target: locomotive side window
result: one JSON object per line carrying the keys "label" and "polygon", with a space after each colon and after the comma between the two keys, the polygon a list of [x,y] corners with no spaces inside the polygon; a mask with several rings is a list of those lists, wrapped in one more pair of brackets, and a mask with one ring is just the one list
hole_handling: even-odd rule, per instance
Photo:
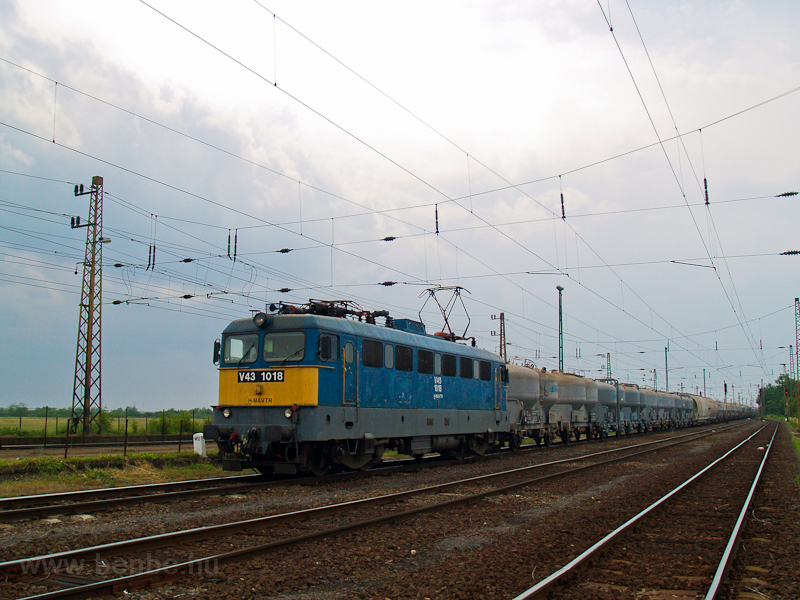
{"label": "locomotive side window", "polygon": [[437,353],[437,354],[434,355],[434,374],[437,375],[442,375],[442,359],[441,355]]}
{"label": "locomotive side window", "polygon": [[434,366],[433,361],[433,353],[429,351],[420,349],[417,354],[418,372],[422,374],[432,374]]}
{"label": "locomotive side window", "polygon": [[349,341],[345,343],[344,351],[345,361],[348,364],[352,364],[354,361],[354,344]]}
{"label": "locomotive side window", "polygon": [[406,371],[412,371],[413,367],[413,351],[411,348],[398,345],[396,349],[396,366],[397,370]]}
{"label": "locomotive side window", "polygon": [[384,366],[390,369],[394,368],[394,346],[390,344],[386,344],[384,347]]}
{"label": "locomotive side window", "polygon": [[467,357],[460,357],[460,363],[459,368],[461,377],[467,379],[471,379],[473,376],[473,360]]}
{"label": "locomotive side window", "polygon": [[276,361],[280,362],[297,361],[301,361],[305,355],[305,334],[301,332],[279,332],[275,333],[268,333],[264,337],[263,357],[265,361]]}
{"label": "locomotive side window", "polygon": [[383,346],[381,342],[370,340],[364,340],[362,346],[362,365],[370,367],[383,367]]}
{"label": "locomotive side window", "polygon": [[480,374],[480,379],[486,381],[490,381],[492,376],[492,372],[491,363],[487,361],[480,361],[480,368],[479,366]]}
{"label": "locomotive side window", "polygon": [[245,335],[227,336],[224,342],[223,361],[227,363],[234,363],[238,364],[255,362],[258,356],[258,346],[259,338],[256,333],[251,335]]}
{"label": "locomotive side window", "polygon": [[319,357],[321,361],[338,361],[339,345],[339,336],[328,334],[321,334],[319,340]]}
{"label": "locomotive side window", "polygon": [[457,361],[454,355],[443,354],[442,357],[442,374],[445,376],[455,377],[457,369],[456,370]]}

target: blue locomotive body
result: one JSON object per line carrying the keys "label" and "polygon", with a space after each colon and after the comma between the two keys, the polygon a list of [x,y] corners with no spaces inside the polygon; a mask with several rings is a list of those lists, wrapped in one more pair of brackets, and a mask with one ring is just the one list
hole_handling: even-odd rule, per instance
{"label": "blue locomotive body", "polygon": [[482,454],[511,430],[506,403],[507,370],[501,358],[490,352],[426,334],[422,322],[386,319],[386,326],[377,325],[368,313],[367,322],[322,314],[328,303],[304,312],[285,311],[270,315],[259,313],[252,319],[235,320],[223,332],[219,350],[219,399],[211,424],[204,429],[205,441],[217,443],[224,468],[236,470],[250,466],[266,472],[289,473],[303,472],[324,473],[332,467],[367,468],[379,460],[388,447],[417,457],[429,452]]}

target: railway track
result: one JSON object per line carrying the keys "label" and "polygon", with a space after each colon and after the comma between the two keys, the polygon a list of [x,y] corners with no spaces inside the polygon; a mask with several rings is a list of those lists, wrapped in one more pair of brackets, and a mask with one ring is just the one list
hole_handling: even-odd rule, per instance
{"label": "railway track", "polygon": [[[425,513],[440,511],[467,504],[474,504],[492,496],[505,495],[525,487],[540,485],[545,481],[561,478],[621,461],[639,458],[645,454],[702,439],[716,432],[708,430],[684,434],[671,439],[651,440],[634,446],[605,450],[472,478],[385,495],[241,521],[168,533],[0,563],[0,571],[17,593],[34,585],[62,586],[66,588],[41,594],[35,598],[79,598],[102,594],[116,594],[122,590],[215,571],[224,565],[233,564],[264,553],[367,528],[384,525]],[[263,541],[268,527],[271,541]],[[203,553],[200,558],[195,558],[195,552]]]}
{"label": "railway track", "polygon": [[607,535],[564,566],[518,596],[513,600],[543,600],[554,593],[579,595],[590,589],[598,597],[616,597],[646,594],[651,599],[715,599],[731,565],[746,516],[757,487],[778,428],[765,426]]}
{"label": "railway track", "polygon": [[[274,485],[302,485],[310,482],[319,483],[376,475],[385,475],[395,471],[404,471],[445,465],[463,461],[436,457],[426,461],[400,460],[394,465],[387,463],[383,466],[368,472],[339,473],[322,477],[284,479],[271,479],[262,475],[231,476],[208,479],[87,490],[5,498],[0,498],[0,523],[10,523],[30,519],[39,519],[68,514],[74,514],[110,510],[150,502],[171,502],[222,494],[233,494],[265,489]],[[523,451],[537,450],[537,446],[522,447]],[[688,435],[700,435],[703,430],[692,430]]]}

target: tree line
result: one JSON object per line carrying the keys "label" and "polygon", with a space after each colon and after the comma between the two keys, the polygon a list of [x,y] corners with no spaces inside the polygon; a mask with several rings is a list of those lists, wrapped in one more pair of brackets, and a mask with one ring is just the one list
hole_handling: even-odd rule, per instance
{"label": "tree line", "polygon": [[[132,418],[147,418],[151,419],[160,418],[165,414],[170,417],[181,416],[193,413],[196,419],[204,419],[212,417],[212,410],[208,407],[188,409],[188,410],[170,408],[162,410],[150,411],[141,411],[134,406],[129,406],[125,408],[117,408],[109,410],[103,410],[103,416],[114,419],[127,417]],[[5,407],[0,407],[0,417],[67,417],[72,417],[72,408],[41,407],[30,408],[24,403],[13,403]]]}
{"label": "tree line", "polygon": [[787,374],[782,374],[776,380],[774,384],[765,385],[762,389],[762,396],[765,409],[765,414],[770,415],[798,418],[798,400],[800,397],[800,380],[794,379]]}

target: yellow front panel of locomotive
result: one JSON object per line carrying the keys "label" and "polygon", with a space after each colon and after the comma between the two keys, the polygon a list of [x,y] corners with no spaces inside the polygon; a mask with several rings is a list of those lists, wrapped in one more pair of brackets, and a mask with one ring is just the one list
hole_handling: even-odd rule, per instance
{"label": "yellow front panel of locomotive", "polygon": [[262,369],[220,369],[219,390],[219,405],[267,406],[318,405],[318,368],[299,367],[298,368]]}

